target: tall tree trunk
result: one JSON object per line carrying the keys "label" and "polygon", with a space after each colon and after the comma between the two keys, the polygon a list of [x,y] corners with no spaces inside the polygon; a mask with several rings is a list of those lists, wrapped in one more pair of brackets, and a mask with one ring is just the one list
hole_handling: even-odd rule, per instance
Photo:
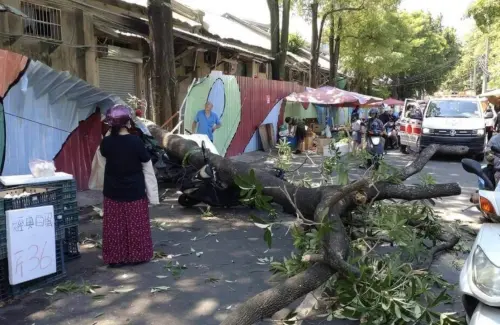
{"label": "tall tree trunk", "polygon": [[391,95],[392,98],[399,99],[398,89],[399,83],[399,76],[395,76],[391,77],[392,81],[392,85],[391,86],[392,90]]}
{"label": "tall tree trunk", "polygon": [[147,119],[148,119],[155,122],[155,123],[159,123],[154,119],[156,118],[154,102],[152,77],[153,69],[153,63],[151,57],[147,62],[144,67],[144,71],[146,82],[145,88],[146,90],[147,110],[145,115]]}
{"label": "tall tree trunk", "polygon": [[366,83],[366,92],[367,90],[366,94],[368,95],[372,95],[373,87],[373,78],[367,78]]}
{"label": "tall tree trunk", "polygon": [[[273,61],[271,62],[272,70],[272,80],[280,80],[280,40],[279,7],[278,0],[267,0],[267,2],[270,14],[270,23],[271,45],[271,56],[273,57]],[[287,31],[288,34],[288,28]]]}
{"label": "tall tree trunk", "polygon": [[[335,39],[335,44],[333,58],[331,55],[329,60],[333,60],[334,64],[333,76],[333,80],[337,80],[338,71],[339,65],[340,51],[341,39],[340,34],[342,30],[342,19],[340,16],[338,19],[336,36]],[[333,18],[332,16],[332,22],[333,20],[334,16]]]}
{"label": "tall tree trunk", "polygon": [[333,16],[335,15],[331,14],[330,22],[329,41],[329,55],[330,59],[329,78],[329,85],[335,87],[337,86],[336,80],[335,69],[334,53],[335,47],[335,21]]}
{"label": "tall tree trunk", "polygon": [[[152,77],[153,99],[153,105],[158,118],[157,123],[162,124],[178,110],[177,105],[177,83],[175,67],[174,39],[173,34],[173,22],[171,6],[171,0],[148,0],[148,14],[150,30],[150,44],[153,63]],[[175,118],[168,126],[171,128],[176,123]]]}
{"label": "tall tree trunk", "polygon": [[290,6],[291,8],[290,0],[283,0],[282,20],[281,33],[281,41],[279,45],[280,50],[279,65],[279,74],[280,80],[286,80],[286,73],[285,66],[287,57],[288,45],[289,30],[289,26]]}
{"label": "tall tree trunk", "polygon": [[319,56],[318,49],[318,43],[320,43],[320,40],[318,36],[318,9],[319,5],[317,1],[318,0],[314,0],[311,4],[312,29],[311,52],[310,71],[310,75],[309,86],[312,88],[317,88],[318,84],[318,60]]}

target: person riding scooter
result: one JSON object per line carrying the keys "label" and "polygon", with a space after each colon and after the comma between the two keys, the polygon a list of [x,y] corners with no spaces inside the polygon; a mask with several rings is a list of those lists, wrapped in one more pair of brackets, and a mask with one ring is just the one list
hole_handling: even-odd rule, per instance
{"label": "person riding scooter", "polygon": [[369,112],[369,118],[366,124],[367,126],[367,132],[366,136],[367,148],[368,152],[372,155],[372,158],[367,160],[366,166],[359,166],[362,168],[368,168],[375,164],[375,168],[378,168],[378,161],[384,153],[384,146],[385,140],[383,139],[384,127],[383,123],[378,118],[378,114],[379,112],[377,108],[372,108]]}
{"label": "person riding scooter", "polygon": [[500,134],[496,134],[498,135],[493,136],[487,144],[486,149],[486,153],[485,158],[487,163],[487,167],[483,169],[485,173],[495,186],[497,185],[500,178],[500,154],[496,153],[491,150],[491,147],[495,145],[495,146],[500,147]]}
{"label": "person riding scooter", "polygon": [[397,130],[396,129],[396,125],[397,117],[393,114],[391,109],[390,108],[387,112],[388,116],[389,116],[388,121],[384,123],[384,127],[385,135],[384,137],[386,141],[385,143],[385,147],[386,151],[390,147],[391,149],[395,149],[399,146]]}

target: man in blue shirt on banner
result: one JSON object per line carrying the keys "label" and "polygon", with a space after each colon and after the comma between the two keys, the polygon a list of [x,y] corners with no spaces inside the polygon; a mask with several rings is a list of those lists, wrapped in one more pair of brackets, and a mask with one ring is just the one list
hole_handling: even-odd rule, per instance
{"label": "man in blue shirt on banner", "polygon": [[204,110],[200,110],[196,115],[192,125],[192,133],[206,134],[213,144],[213,132],[217,129],[221,127],[221,124],[219,118],[216,113],[212,112],[213,104],[210,102],[206,102]]}

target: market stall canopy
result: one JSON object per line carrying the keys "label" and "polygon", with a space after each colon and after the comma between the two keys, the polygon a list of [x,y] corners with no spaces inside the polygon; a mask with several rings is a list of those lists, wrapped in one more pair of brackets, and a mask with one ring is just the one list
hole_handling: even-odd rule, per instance
{"label": "market stall canopy", "polygon": [[500,89],[495,89],[497,90],[491,90],[493,91],[486,92],[478,96],[483,97],[500,97]]}
{"label": "market stall canopy", "polygon": [[316,89],[309,89],[304,92],[291,94],[285,98],[287,102],[296,102],[320,105],[333,105],[337,106],[350,105],[357,105],[364,106],[376,102],[382,101],[381,98],[374,97],[353,92],[346,91],[335,87],[323,87]]}
{"label": "market stall canopy", "polygon": [[398,99],[389,98],[388,99],[378,102],[376,102],[372,104],[369,105],[372,106],[379,106],[384,104],[390,106],[400,106],[404,105],[404,101],[396,100]]}
{"label": "market stall canopy", "polygon": [[496,105],[500,103],[500,89],[495,89],[497,90],[492,90],[479,95],[479,97],[486,97],[490,103]]}

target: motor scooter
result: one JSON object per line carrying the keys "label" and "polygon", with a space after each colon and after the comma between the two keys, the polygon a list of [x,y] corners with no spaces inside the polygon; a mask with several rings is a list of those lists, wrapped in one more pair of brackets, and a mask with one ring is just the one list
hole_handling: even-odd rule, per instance
{"label": "motor scooter", "polygon": [[377,135],[371,132],[367,132],[368,146],[368,151],[372,157],[368,164],[369,164],[369,168],[372,164],[373,165],[375,170],[378,170],[379,166],[384,154],[384,144],[382,139],[382,135]]}
{"label": "motor scooter", "polygon": [[390,146],[391,149],[397,149],[398,145],[399,145],[398,136],[396,125],[397,124],[393,121],[389,121],[384,125],[384,129],[387,136],[386,137],[385,149],[387,150]]}
{"label": "motor scooter", "polygon": [[[201,149],[204,161],[204,165],[198,170],[191,166],[184,168],[184,174],[178,178],[177,184],[180,184],[180,190],[182,193],[177,200],[179,204],[186,207],[191,207],[200,203],[204,203],[214,207],[231,207],[241,205],[241,189],[235,184],[228,184],[220,179],[216,169],[210,162],[207,156],[206,151],[205,142],[202,141]],[[280,168],[273,168],[268,172],[272,175],[286,182],[285,175],[285,171]],[[176,169],[173,165],[171,169]]]}
{"label": "motor scooter", "polygon": [[[462,301],[466,314],[467,324],[472,325],[500,325],[500,224],[494,223],[484,223],[481,228],[472,247],[471,252],[467,258],[460,274],[459,288],[462,296]],[[478,176],[479,180],[479,189],[471,199],[472,203],[477,201],[479,209],[488,220],[499,221],[500,203],[500,186],[495,186],[491,171],[493,166],[483,166],[477,161],[470,159],[462,159],[462,165],[465,170]],[[490,150],[500,154],[500,148],[493,146]]]}
{"label": "motor scooter", "polygon": [[214,207],[230,207],[240,205],[240,190],[237,185],[224,183],[219,177],[215,168],[210,162],[207,156],[205,144],[203,140],[201,147],[204,160],[204,166],[190,175],[186,174],[181,181],[180,188],[181,194],[178,199],[179,204],[186,207],[191,207],[202,202]]}

